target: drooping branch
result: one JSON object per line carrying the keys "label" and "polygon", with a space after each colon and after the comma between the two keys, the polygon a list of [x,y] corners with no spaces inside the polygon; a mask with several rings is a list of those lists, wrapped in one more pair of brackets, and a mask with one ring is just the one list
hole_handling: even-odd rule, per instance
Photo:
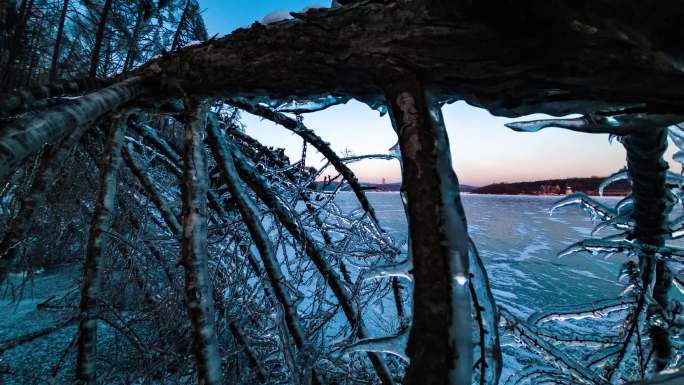
{"label": "drooping branch", "polygon": [[[250,233],[252,239],[257,247],[274,293],[283,310],[285,321],[298,349],[312,349],[299,319],[296,305],[290,296],[284,284],[285,279],[271,241],[261,222],[258,208],[249,194],[245,191],[234,164],[232,155],[229,151],[224,134],[219,130],[217,122],[211,121],[207,126],[208,138],[212,152],[227,183],[230,194],[236,202],[242,218]],[[313,374],[314,383],[322,385],[324,382],[321,376],[314,369]]]}
{"label": "drooping branch", "polygon": [[221,363],[214,323],[213,301],[211,293],[211,285],[208,268],[207,231],[207,212],[206,205],[208,185],[207,168],[202,142],[208,107],[205,103],[186,97],[185,149],[183,163],[184,175],[182,183],[183,219],[182,263],[185,269],[186,283],[186,298],[188,311],[193,331],[193,352],[196,358],[199,383],[207,385],[221,385]]}
{"label": "drooping branch", "polygon": [[124,161],[130,170],[142,185],[145,191],[157,208],[168,227],[175,236],[180,236],[182,231],[182,227],[176,216],[168,206],[157,190],[152,182],[147,176],[132,151],[124,146],[122,149],[122,153]]}
{"label": "drooping branch", "polygon": [[42,112],[38,115],[28,114],[17,119],[5,127],[0,134],[0,179],[4,178],[12,173],[30,156],[39,150],[43,145],[53,143],[64,135],[69,133],[81,126],[88,126],[94,123],[97,118],[139,95],[142,91],[142,78],[134,77],[129,79]]}
{"label": "drooping branch", "polygon": [[353,172],[328,144],[312,130],[303,125],[303,123],[291,118],[284,114],[259,105],[253,105],[238,101],[231,100],[230,104],[245,111],[269,120],[284,127],[298,135],[322,154],[345,179],[356,196],[364,210],[375,224],[379,224],[373,208],[365,194],[361,185]]}
{"label": "drooping branch", "polygon": [[12,266],[17,256],[17,251],[20,242],[24,241],[34,220],[35,212],[42,207],[45,201],[45,194],[48,192],[62,170],[61,167],[77,145],[85,130],[81,127],[65,137],[48,149],[43,155],[34,180],[27,195],[22,202],[19,211],[11,223],[7,232],[0,242],[0,283],[4,281]]}
{"label": "drooping branch", "polygon": [[471,326],[471,303],[468,285],[469,275],[469,242],[464,213],[459,194],[459,184],[451,164],[449,145],[438,102],[412,74],[403,73],[387,83],[387,95],[392,123],[399,137],[402,159],[402,173],[407,199],[407,214],[411,251],[413,262],[414,296],[413,322],[409,339],[408,352],[411,362],[405,380],[407,384],[470,384],[473,364],[473,350]]}
{"label": "drooping branch", "polygon": [[[317,246],[315,241],[297,222],[289,207],[276,194],[268,180],[257,172],[251,164],[237,148],[230,146],[230,150],[234,158],[236,167],[241,179],[246,182],[255,193],[274,214],[294,239],[304,247],[306,253],[331,289],[342,309],[349,323],[355,330],[359,338],[366,338],[370,337],[354,300],[338,274],[328,262],[322,252]],[[383,384],[394,384],[392,375],[380,355],[373,353],[367,354]]]}
{"label": "drooping branch", "polygon": [[105,234],[110,231],[115,202],[118,169],[121,158],[120,152],[123,140],[127,117],[117,114],[112,118],[105,150],[105,160],[103,170],[101,174],[101,184],[93,216],[87,248],[84,271],[84,279],[81,292],[79,337],[76,373],[78,378],[82,383],[90,385],[96,383],[97,313],[98,298],[101,282],[101,269],[105,238]]}

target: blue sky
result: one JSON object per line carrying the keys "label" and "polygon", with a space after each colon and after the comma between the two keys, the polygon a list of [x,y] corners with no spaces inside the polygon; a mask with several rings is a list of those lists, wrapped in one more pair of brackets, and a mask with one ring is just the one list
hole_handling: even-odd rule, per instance
{"label": "blue sky", "polygon": [[[494,117],[486,111],[459,102],[444,107],[443,111],[451,146],[451,153],[455,169],[462,184],[482,185],[498,182],[523,181],[580,176],[605,176],[625,166],[625,151],[618,142],[609,145],[607,135],[591,135],[550,128],[537,133],[516,133],[502,125],[514,119]],[[304,116],[304,123],[331,144],[332,148],[338,152],[348,149],[357,155],[369,153],[386,153],[388,148],[396,143],[396,136],[387,116],[382,117],[362,103],[352,101],[346,104]],[[214,34],[224,35],[240,27],[246,27],[274,11],[301,11],[305,6],[329,5],[330,1],[294,0],[269,1],[265,0],[199,0],[210,36]],[[292,162],[300,158],[302,141],[288,131],[269,122],[244,113],[243,121],[247,126],[247,132],[269,146],[284,147]],[[401,180],[398,162],[373,160],[350,165],[362,182],[379,182],[384,178],[388,183]],[[313,166],[320,166],[321,155],[310,149],[306,162]],[[537,114],[524,119],[539,119],[545,116]],[[668,160],[673,151],[670,145]],[[676,165],[673,170],[680,171]]]}

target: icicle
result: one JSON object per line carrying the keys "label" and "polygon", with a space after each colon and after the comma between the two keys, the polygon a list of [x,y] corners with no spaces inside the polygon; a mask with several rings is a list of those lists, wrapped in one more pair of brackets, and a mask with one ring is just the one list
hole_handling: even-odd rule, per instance
{"label": "icicle", "polygon": [[410,327],[406,327],[397,334],[390,336],[375,338],[368,338],[362,339],[350,345],[343,349],[342,354],[348,354],[356,352],[372,352],[392,354],[402,359],[407,363],[410,362],[406,352],[407,343],[410,330]]}
{"label": "icicle", "polygon": [[405,278],[412,282],[413,278],[410,272],[413,268],[413,262],[408,259],[405,261],[397,264],[387,265],[382,265],[373,267],[367,270],[362,274],[363,280],[367,280],[384,278],[389,277],[398,277]]}
{"label": "icicle", "polygon": [[604,221],[600,223],[593,229],[591,233],[591,237],[595,237],[600,231],[606,228],[612,227],[616,229],[623,230],[631,230],[634,226],[630,220],[630,216],[620,216]]}
{"label": "icicle", "polygon": [[338,96],[328,95],[323,97],[309,100],[293,100],[281,104],[276,107],[277,112],[293,113],[298,114],[315,112],[323,110],[331,106],[347,103],[351,98],[347,96]]}
{"label": "icicle", "polygon": [[669,114],[635,113],[630,113],[623,111],[602,112],[592,113],[577,118],[555,119],[536,120],[532,121],[514,122],[505,124],[507,127],[520,132],[535,132],[548,127],[554,127],[567,129],[579,132],[594,133],[604,133],[618,135],[626,135],[636,131],[655,126],[663,127],[680,121],[684,119],[681,115]]}
{"label": "icicle", "polygon": [[558,209],[563,207],[577,204],[590,213],[594,219],[611,220],[615,215],[611,209],[600,203],[590,198],[585,194],[581,192],[577,192],[569,195],[555,203],[550,210],[550,214],[553,215],[553,212]]}
{"label": "icicle", "polygon": [[682,294],[684,294],[684,280],[683,280],[678,277],[674,277],[673,280],[673,286]]}
{"label": "icicle", "polygon": [[673,156],[673,160],[683,165],[684,165],[684,151],[677,151]]}
{"label": "icicle", "polygon": [[672,140],[677,148],[681,150],[684,150],[684,130],[681,126],[677,125],[673,125],[669,127],[668,126],[668,130],[669,136]]}
{"label": "icicle", "polygon": [[582,251],[587,251],[597,256],[599,253],[612,252],[616,253],[628,251],[632,252],[640,247],[628,241],[611,241],[600,239],[587,239],[574,244],[561,251],[558,255],[559,258]]}
{"label": "icicle", "polygon": [[584,118],[573,118],[571,119],[551,119],[526,121],[506,123],[505,126],[517,132],[537,132],[545,128],[551,127],[555,127],[579,130],[586,125]]}
{"label": "icicle", "polygon": [[616,204],[615,209],[617,215],[629,215],[633,211],[634,205],[634,199],[632,195],[631,194],[622,199]]}
{"label": "icicle", "polygon": [[629,180],[630,178],[628,171],[623,169],[606,178],[601,182],[598,188],[598,192],[600,196],[604,196],[604,189],[609,185],[622,180]]}

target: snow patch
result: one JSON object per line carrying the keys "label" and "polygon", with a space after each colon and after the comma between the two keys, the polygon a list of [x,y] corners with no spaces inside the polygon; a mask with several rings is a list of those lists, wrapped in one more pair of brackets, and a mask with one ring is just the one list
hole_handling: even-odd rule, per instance
{"label": "snow patch", "polygon": [[292,18],[289,11],[285,10],[277,10],[269,13],[262,18],[261,23],[266,25],[282,21],[287,20]]}

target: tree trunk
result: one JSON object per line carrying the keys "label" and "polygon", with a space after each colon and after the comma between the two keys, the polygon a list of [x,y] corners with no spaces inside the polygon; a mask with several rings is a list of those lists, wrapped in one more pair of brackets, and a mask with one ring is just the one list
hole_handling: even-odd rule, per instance
{"label": "tree trunk", "polygon": [[[664,244],[663,234],[667,233],[667,193],[665,184],[668,165],[662,157],[667,147],[667,128],[661,127],[654,128],[625,136],[623,143],[627,153],[628,170],[632,181],[632,194],[634,198],[634,211],[633,216],[635,223],[634,236],[639,243],[658,247]],[[652,295],[655,302],[648,305],[646,318],[650,319],[654,316],[666,317],[669,306],[668,293],[672,283],[672,274],[664,261],[658,259],[651,253],[645,251],[638,254],[643,287],[648,289],[650,280],[654,277],[653,293],[646,293],[647,296]],[[663,370],[668,363],[672,353],[672,349],[668,329],[651,323],[649,330],[654,351],[655,372]]]}
{"label": "tree trunk", "polygon": [[60,16],[59,24],[55,41],[51,63],[49,75],[49,81],[53,82],[57,79],[58,73],[59,58],[61,50],[61,46],[63,35],[65,22],[69,4],[69,0],[64,0],[64,1]]}
{"label": "tree trunk", "polygon": [[186,301],[193,332],[193,352],[196,358],[199,383],[205,385],[221,385],[221,364],[215,327],[214,308],[208,268],[207,229],[207,192],[208,188],[207,167],[203,147],[203,134],[206,123],[207,104],[186,98],[186,112],[184,166],[184,177],[182,182],[183,222],[182,262],[186,273]]}
{"label": "tree trunk", "polygon": [[414,295],[413,321],[407,351],[411,361],[405,380],[407,384],[446,385],[469,385],[471,380],[473,364],[472,351],[471,306],[468,282],[469,277],[468,264],[468,237],[464,211],[460,200],[458,180],[452,168],[449,145],[439,103],[413,74],[402,73],[387,84],[386,96],[393,125],[398,134],[402,158],[402,175],[406,190],[410,242],[413,261]]}
{"label": "tree trunk", "polygon": [[97,69],[99,62],[100,52],[106,29],[108,16],[112,5],[112,0],[105,0],[105,2],[101,12],[93,50],[91,54],[91,60],[89,69],[88,73],[89,77],[93,78],[97,77]]}
{"label": "tree trunk", "polygon": [[88,242],[84,271],[84,279],[81,292],[79,336],[76,374],[81,384],[96,384],[96,375],[97,315],[97,304],[100,286],[100,269],[103,257],[103,249],[106,233],[110,231],[115,202],[118,169],[121,158],[121,148],[123,140],[125,127],[125,121],[127,117],[117,114],[112,119],[105,151],[105,162],[101,176],[101,185],[96,204]]}

